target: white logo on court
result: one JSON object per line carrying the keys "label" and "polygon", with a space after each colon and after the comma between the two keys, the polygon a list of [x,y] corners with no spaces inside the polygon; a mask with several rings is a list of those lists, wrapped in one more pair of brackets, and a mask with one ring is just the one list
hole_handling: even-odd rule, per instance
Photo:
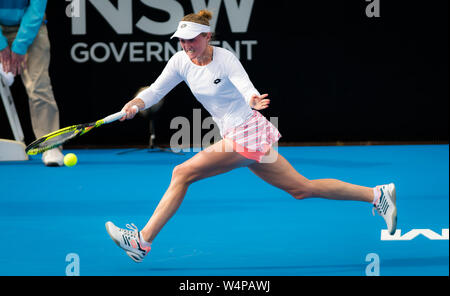
{"label": "white logo on court", "polygon": [[422,235],[431,240],[449,240],[449,228],[446,229],[442,229],[441,234],[435,232],[430,229],[413,229],[406,233],[402,235],[401,233],[401,229],[397,229],[393,235],[390,235],[387,230],[381,230],[381,241],[406,241],[415,239],[417,236]]}

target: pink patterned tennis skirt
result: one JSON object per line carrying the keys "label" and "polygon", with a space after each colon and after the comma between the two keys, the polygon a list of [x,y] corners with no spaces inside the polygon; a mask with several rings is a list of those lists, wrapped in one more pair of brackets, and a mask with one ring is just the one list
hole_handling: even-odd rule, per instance
{"label": "pink patterned tennis skirt", "polygon": [[253,114],[250,118],[240,125],[230,129],[225,132],[224,137],[233,141],[234,150],[249,159],[253,159],[260,163],[262,157],[270,150],[271,146],[281,138],[281,135],[276,127],[263,116],[260,112],[253,110]]}

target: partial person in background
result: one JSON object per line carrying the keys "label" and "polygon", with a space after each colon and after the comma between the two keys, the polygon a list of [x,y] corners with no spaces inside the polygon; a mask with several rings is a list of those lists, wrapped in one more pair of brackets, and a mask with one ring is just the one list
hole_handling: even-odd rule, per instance
{"label": "partial person in background", "polygon": [[[47,0],[0,0],[0,61],[6,73],[10,72],[15,76],[20,75],[28,95],[29,99],[30,112],[33,131],[36,138],[41,137],[59,128],[59,111],[54,96],[48,71],[50,62],[50,44],[45,19]],[[46,166],[62,166],[64,157],[59,148],[46,151],[41,158]]]}

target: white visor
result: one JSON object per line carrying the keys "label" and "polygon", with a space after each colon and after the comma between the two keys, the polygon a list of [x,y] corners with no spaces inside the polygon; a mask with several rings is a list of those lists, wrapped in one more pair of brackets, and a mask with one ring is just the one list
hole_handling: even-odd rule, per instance
{"label": "white visor", "polygon": [[183,39],[193,39],[202,33],[208,33],[211,31],[209,26],[204,25],[192,22],[184,21],[180,21],[177,30],[172,36],[171,39],[175,37]]}

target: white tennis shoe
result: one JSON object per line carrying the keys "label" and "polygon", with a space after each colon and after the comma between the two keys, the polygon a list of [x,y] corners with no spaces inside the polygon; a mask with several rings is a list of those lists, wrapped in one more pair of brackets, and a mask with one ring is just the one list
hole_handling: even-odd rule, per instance
{"label": "white tennis shoe", "polygon": [[147,255],[151,248],[150,246],[145,247],[141,240],[139,232],[136,226],[132,223],[125,226],[129,229],[123,229],[116,226],[111,222],[107,221],[105,225],[107,231],[111,238],[119,247],[123,249],[130,258],[134,261],[138,263],[142,262],[146,255]]}
{"label": "white tennis shoe", "polygon": [[60,150],[59,148],[55,148],[44,152],[42,156],[42,160],[46,166],[54,167],[58,167],[63,166],[64,162],[64,156]]}
{"label": "white tennis shoe", "polygon": [[380,196],[378,200],[374,203],[374,207],[377,211],[384,219],[387,225],[388,232],[392,235],[395,233],[397,225],[397,220],[396,197],[396,193],[395,184],[391,183],[387,185],[381,185],[376,187],[380,192]]}

